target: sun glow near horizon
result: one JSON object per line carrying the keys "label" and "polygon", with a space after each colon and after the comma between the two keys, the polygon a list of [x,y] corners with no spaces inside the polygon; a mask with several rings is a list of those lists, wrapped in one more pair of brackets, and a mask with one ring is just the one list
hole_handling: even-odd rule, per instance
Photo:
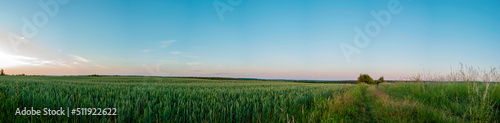
{"label": "sun glow near horizon", "polygon": [[6,54],[0,51],[0,68],[6,68],[19,66],[24,65],[29,65],[29,63],[27,62],[24,61],[26,60],[31,60],[35,58],[33,58],[22,56],[12,55]]}

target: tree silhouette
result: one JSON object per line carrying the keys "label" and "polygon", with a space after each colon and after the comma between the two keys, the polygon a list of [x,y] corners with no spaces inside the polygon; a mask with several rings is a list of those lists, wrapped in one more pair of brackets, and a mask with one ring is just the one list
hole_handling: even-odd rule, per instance
{"label": "tree silhouette", "polygon": [[0,72],[0,76],[4,76],[5,74],[3,69],[1,69]]}
{"label": "tree silhouette", "polygon": [[371,84],[375,84],[374,80],[367,74],[360,74],[359,78],[358,76],[358,81],[356,82],[360,83],[365,82],[363,83]]}
{"label": "tree silhouette", "polygon": [[383,75],[382,77],[381,77],[377,80],[374,82],[378,85],[379,83],[383,83],[386,82],[384,79]]}

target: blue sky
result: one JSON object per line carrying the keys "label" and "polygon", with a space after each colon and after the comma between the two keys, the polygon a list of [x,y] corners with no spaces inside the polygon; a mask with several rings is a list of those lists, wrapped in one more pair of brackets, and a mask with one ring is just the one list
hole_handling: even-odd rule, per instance
{"label": "blue sky", "polygon": [[[230,3],[225,0],[161,0],[153,1],[99,0],[71,1],[43,0],[39,1],[17,0],[1,0],[0,11],[0,58],[7,59],[0,63],[0,67],[11,73],[59,75],[102,74],[133,75],[246,77],[290,79],[355,79],[359,73],[367,73],[375,77],[382,76],[391,79],[397,79],[426,70],[442,74],[461,63],[481,67],[499,66],[500,26],[500,2],[492,0],[471,1],[467,0],[352,0],[348,1],[332,0],[309,1],[305,0],[241,0],[241,3]],[[364,48],[356,45],[354,40],[359,33],[355,32],[356,27],[367,33],[365,28],[371,21],[380,26],[377,34],[369,37],[371,41]],[[372,11],[378,13],[389,12],[390,20],[385,27],[371,14]],[[23,18],[34,24],[38,32],[32,35],[25,35],[23,31],[26,24]],[[347,58],[340,44],[346,44],[358,50]],[[38,2],[51,3],[48,10],[57,10],[52,12],[53,16]],[[16,41],[25,42],[13,46],[10,40],[14,39],[12,34],[17,35]],[[217,12],[216,8],[226,5],[220,9],[233,9],[223,13]],[[390,5],[400,9],[399,13],[390,12]]]}

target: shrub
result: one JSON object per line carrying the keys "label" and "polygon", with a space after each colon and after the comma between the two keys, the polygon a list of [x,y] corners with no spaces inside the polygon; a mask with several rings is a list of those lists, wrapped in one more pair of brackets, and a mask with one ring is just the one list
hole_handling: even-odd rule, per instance
{"label": "shrub", "polygon": [[358,81],[356,82],[360,83],[365,82],[363,83],[371,84],[375,84],[374,80],[367,74],[360,74],[359,78],[358,76]]}
{"label": "shrub", "polygon": [[5,75],[4,70],[2,68],[0,71],[0,75],[2,76]]}
{"label": "shrub", "polygon": [[383,75],[382,77],[381,77],[377,80],[374,82],[377,84],[381,83],[386,82],[384,79]]}

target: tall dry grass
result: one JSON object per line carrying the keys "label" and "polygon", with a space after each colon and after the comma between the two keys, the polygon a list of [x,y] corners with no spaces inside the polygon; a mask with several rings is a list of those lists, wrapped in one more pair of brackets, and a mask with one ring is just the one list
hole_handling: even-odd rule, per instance
{"label": "tall dry grass", "polygon": [[[475,67],[471,65],[467,65],[460,63],[460,67],[455,69],[451,68],[451,72],[447,74],[433,74],[430,72],[423,72],[406,78],[406,81],[418,82],[422,83],[421,88],[425,94],[425,90],[433,91],[425,88],[430,86],[423,83],[432,82],[463,82],[467,87],[467,94],[466,98],[468,98],[467,105],[469,105],[468,110],[464,115],[471,121],[484,121],[484,119],[491,119],[496,117],[498,111],[494,108],[499,106],[497,100],[489,98],[489,92],[497,92],[489,90],[492,88],[493,83],[495,88],[497,84],[500,80],[500,75],[499,77],[500,70],[496,67],[485,68]],[[458,91],[465,91],[463,90],[455,90]],[[465,98],[464,96],[459,98]]]}

